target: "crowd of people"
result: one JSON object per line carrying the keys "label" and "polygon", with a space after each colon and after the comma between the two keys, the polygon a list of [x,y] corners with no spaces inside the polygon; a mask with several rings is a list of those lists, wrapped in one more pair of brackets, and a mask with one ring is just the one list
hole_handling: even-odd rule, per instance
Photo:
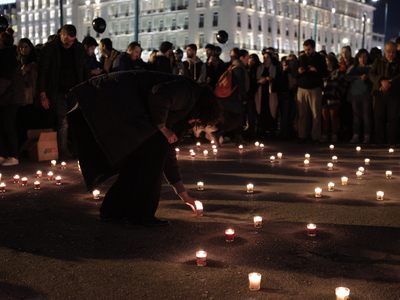
{"label": "crowd of people", "polygon": [[[230,49],[230,60],[226,62],[220,59],[222,48],[211,44],[206,45],[204,62],[198,57],[196,44],[188,44],[184,50],[174,48],[172,43],[165,41],[150,56],[148,63],[141,59],[142,48],[138,42],[131,42],[124,53],[117,51],[109,38],[102,38],[99,43],[93,37],[87,36],[80,43],[76,39],[76,28],[72,25],[64,25],[56,35],[50,36],[48,42],[43,45],[34,46],[28,38],[20,39],[15,47],[12,31],[0,32],[0,165],[5,166],[17,165],[21,145],[26,138],[26,129],[41,128],[54,128],[57,132],[59,155],[61,159],[69,159],[74,151],[69,132],[67,114],[70,109],[69,90],[75,86],[95,76],[121,71],[136,70],[149,70],[188,77],[200,84],[207,84],[214,90],[220,87],[222,78],[229,80],[230,90],[226,96],[219,98],[224,110],[223,118],[210,129],[212,138],[219,144],[230,139],[238,144],[257,139],[292,139],[301,142],[325,143],[342,141],[346,142],[396,146],[399,137],[400,95],[400,39],[386,44],[383,53],[379,48],[357,50],[354,58],[350,46],[345,46],[338,55],[316,50],[315,40],[306,40],[303,44],[304,50],[297,55],[291,54],[280,58],[273,47],[263,49],[261,55],[236,48]],[[100,54],[99,61],[95,53],[97,47]],[[186,60],[182,61],[186,51]]]}

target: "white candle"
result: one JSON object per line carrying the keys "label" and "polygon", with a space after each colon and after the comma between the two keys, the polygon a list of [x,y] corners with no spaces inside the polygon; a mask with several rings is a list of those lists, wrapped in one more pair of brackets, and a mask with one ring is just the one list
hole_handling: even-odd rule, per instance
{"label": "white candle", "polygon": [[270,156],[270,159],[271,163],[275,162],[275,156]]}
{"label": "white candle", "polygon": [[175,148],[176,155],[177,154],[181,153],[180,152],[180,149],[179,148]]}
{"label": "white candle", "polygon": [[204,156],[208,156],[208,150],[204,150],[203,153]]}
{"label": "white candle", "polygon": [[390,148],[389,151],[390,154],[394,153],[394,149]]}
{"label": "white candle", "polygon": [[389,179],[393,178],[392,177],[392,171],[388,171],[390,170],[386,171],[385,175],[386,173],[386,178]]}
{"label": "white candle", "polygon": [[367,158],[364,160],[365,164],[366,165],[370,165],[370,160],[371,159]]}
{"label": "white candle", "polygon": [[264,148],[264,144],[260,143],[259,146],[262,151]]}
{"label": "white candle", "polygon": [[336,157],[338,156],[332,156],[332,161],[333,163],[337,163],[338,158]]}
{"label": "white candle", "polygon": [[213,153],[215,156],[218,152],[218,149],[214,148],[216,149],[213,149]]}
{"label": "white candle", "polygon": [[257,146],[258,148],[260,144],[257,140],[255,143],[256,148]]}
{"label": "white candle", "polygon": [[199,216],[203,216],[203,205],[201,201],[197,200],[195,200],[196,214]]}
{"label": "white candle", "polygon": [[280,153],[277,153],[277,155],[278,159],[282,159],[282,153],[278,152]]}
{"label": "white candle", "polygon": [[193,159],[196,155],[196,154],[194,151],[190,153],[190,154]]}
{"label": "white candle", "polygon": [[336,299],[337,300],[347,300],[349,299],[350,289],[349,289],[345,287],[338,287],[335,289]]}
{"label": "white candle", "polygon": [[36,190],[40,189],[40,182],[39,181],[35,181],[34,184],[34,189]]}
{"label": "white candle", "polygon": [[196,258],[197,266],[206,266],[207,252],[202,250],[196,252]]}
{"label": "white candle", "polygon": [[226,242],[233,242],[234,240],[234,230],[232,229],[226,229],[225,232],[225,236]]}
{"label": "white candle", "polygon": [[55,160],[51,160],[51,166],[56,166],[57,161]]}
{"label": "white candle", "polygon": [[328,185],[328,191],[334,191],[334,186],[336,185],[332,182],[329,182]]}
{"label": "white candle", "polygon": [[304,162],[304,166],[308,167],[309,165],[309,160],[305,159]]}
{"label": "white candle", "polygon": [[334,149],[334,145],[330,145],[329,147],[331,151],[332,150]]}
{"label": "white candle", "polygon": [[204,182],[198,181],[200,182],[197,182],[198,191],[199,190],[201,191],[204,190]]}
{"label": "white candle", "polygon": [[14,183],[19,183],[20,177],[19,175],[16,175],[12,178],[14,179]]}
{"label": "white candle", "polygon": [[55,179],[56,186],[57,185],[61,185],[61,176],[57,176]]}
{"label": "white candle", "polygon": [[93,199],[96,200],[100,199],[100,191],[96,189],[97,190],[93,190],[92,195],[93,195]]}
{"label": "white candle", "polygon": [[36,173],[36,177],[39,178],[43,177],[42,176],[42,171],[40,170],[39,169]]}
{"label": "white candle", "polygon": [[358,170],[359,171],[364,175],[365,174],[365,170],[364,167],[359,167]]}
{"label": "white candle", "polygon": [[214,142],[216,141],[212,140],[211,139],[210,144],[214,145],[216,143]]}
{"label": "white candle", "polygon": [[318,187],[316,188],[315,189],[315,197],[321,197],[322,189]]}
{"label": "white candle", "polygon": [[212,145],[212,149],[217,149],[217,145]]}
{"label": "white candle", "polygon": [[260,216],[254,216],[253,220],[254,224],[254,227],[257,228],[261,228],[262,226],[262,217]]}
{"label": "white candle", "polygon": [[361,151],[361,147],[359,146],[357,146],[356,149],[357,152],[360,152]]}
{"label": "white candle", "polygon": [[6,184],[4,183],[0,183],[0,192],[4,192],[3,193],[6,191]]}
{"label": "white candle", "polygon": [[310,160],[310,154],[305,154],[305,159]]}
{"label": "white candle", "polygon": [[196,145],[197,148],[200,148],[201,144],[200,142],[197,142]]}
{"label": "white candle", "polygon": [[190,154],[194,152],[194,150],[193,149],[189,149],[189,152]]}
{"label": "white candle", "polygon": [[259,273],[253,272],[248,274],[249,284],[249,289],[252,291],[258,291],[260,288],[261,278],[261,274]]}
{"label": "white candle", "polygon": [[239,145],[238,147],[239,151],[242,151],[243,149],[243,145]]}
{"label": "white candle", "polygon": [[348,181],[348,178],[346,177],[342,177],[341,180],[342,185],[347,185]]}
{"label": "white candle", "polygon": [[356,179],[362,179],[362,172],[361,171],[357,171],[356,174]]}
{"label": "white candle", "polygon": [[327,170],[332,171],[333,169],[333,163],[328,163],[327,166]]}
{"label": "white candle", "polygon": [[52,180],[53,178],[53,171],[52,173],[51,171],[47,173],[47,178],[48,180]]}
{"label": "white candle", "polygon": [[25,186],[28,184],[28,180],[27,177],[22,177],[21,180],[22,185]]}
{"label": "white candle", "polygon": [[246,188],[247,186],[247,193],[253,193],[254,189],[254,185],[250,183],[251,184],[247,184]]}
{"label": "white candle", "polygon": [[314,224],[311,223],[307,225],[308,236],[316,236],[316,230],[317,226]]}
{"label": "white candle", "polygon": [[384,192],[382,191],[377,191],[376,194],[376,199],[379,200],[383,200],[384,196]]}
{"label": "white candle", "polygon": [[67,164],[65,163],[67,162],[61,162],[61,169],[66,169]]}

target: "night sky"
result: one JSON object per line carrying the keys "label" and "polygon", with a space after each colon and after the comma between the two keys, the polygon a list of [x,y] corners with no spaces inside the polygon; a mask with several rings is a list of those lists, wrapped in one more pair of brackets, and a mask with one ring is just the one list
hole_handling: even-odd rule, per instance
{"label": "night sky", "polygon": [[388,39],[395,38],[400,36],[400,23],[399,19],[400,5],[400,0],[380,0],[372,5],[376,7],[374,14],[374,32],[380,33],[384,33],[385,6],[386,1],[388,1],[388,22],[387,31]]}

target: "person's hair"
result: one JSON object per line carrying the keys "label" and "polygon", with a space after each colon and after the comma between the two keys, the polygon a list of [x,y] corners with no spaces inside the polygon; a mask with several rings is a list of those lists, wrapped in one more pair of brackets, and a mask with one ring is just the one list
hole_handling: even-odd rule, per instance
{"label": "person's hair", "polygon": [[0,38],[3,42],[3,45],[6,46],[12,46],[14,42],[14,40],[13,36],[8,33],[5,31],[0,33]]}
{"label": "person's hair", "polygon": [[400,44],[400,37],[396,38],[395,42],[396,44]]}
{"label": "person's hair", "polygon": [[135,47],[137,47],[141,48],[141,45],[137,42],[132,42],[128,45],[127,50],[127,51],[135,49]]}
{"label": "person's hair", "polygon": [[222,121],[222,115],[223,111],[222,106],[219,100],[213,91],[208,84],[202,83],[200,93],[195,107],[197,114],[196,118],[200,119],[200,126],[214,125]]}
{"label": "person's hair", "polygon": [[255,61],[254,65],[251,66],[247,66],[249,71],[253,71],[257,70],[258,66],[262,63],[261,62],[258,55],[254,53],[253,53],[249,55],[249,59],[253,59]]}
{"label": "person's hair", "polygon": [[86,47],[90,47],[94,46],[97,47],[98,45],[97,41],[92,37],[91,36],[87,36],[82,40],[82,44],[88,46]]}
{"label": "person's hair", "polygon": [[57,38],[57,34],[52,34],[54,35],[49,35],[47,41],[47,42],[51,42],[55,40]]}
{"label": "person's hair", "polygon": [[220,56],[222,52],[222,48],[218,46],[215,46],[214,53],[215,56],[219,57]]}
{"label": "person's hair", "polygon": [[205,47],[205,49],[208,49],[215,50],[215,46],[212,44],[207,44]]}
{"label": "person's hair", "polygon": [[327,55],[326,59],[328,60],[332,67],[332,70],[335,70],[339,68],[339,64],[338,60],[335,56],[331,55]]}
{"label": "person's hair", "polygon": [[275,53],[275,48],[271,47],[267,47],[266,50],[269,50],[273,52],[271,53]]}
{"label": "person's hair", "polygon": [[174,53],[179,55],[183,56],[183,51],[179,48],[177,48]]}
{"label": "person's hair", "polygon": [[382,50],[377,47],[373,47],[372,49],[371,47],[370,54],[371,56],[378,55],[376,54],[382,55]]}
{"label": "person's hair", "polygon": [[36,50],[34,46],[31,41],[27,38],[23,38],[19,40],[17,46],[17,57],[19,61],[20,59],[21,61],[22,57],[20,50],[22,43],[26,43],[31,49],[30,53],[29,54],[25,59],[26,59],[26,63],[35,62],[37,61],[37,55]]}
{"label": "person's hair", "polygon": [[286,60],[293,59],[291,60],[298,61],[298,59],[296,55],[292,53],[293,54],[289,54],[286,58]]}
{"label": "person's hair", "polygon": [[311,39],[307,39],[309,40],[304,41],[303,46],[310,46],[315,49],[315,41]]}
{"label": "person's hair", "polygon": [[168,50],[172,49],[173,45],[171,42],[165,41],[161,43],[160,48],[160,52],[164,53],[165,54]]}
{"label": "person's hair", "polygon": [[388,42],[385,44],[385,48],[388,46],[392,46],[396,48],[397,47],[396,43],[392,42]]}
{"label": "person's hair", "polygon": [[271,63],[273,63],[274,57],[272,53],[270,52],[266,52],[263,54],[263,58],[265,56],[269,56],[271,60]]}
{"label": "person's hair", "polygon": [[106,49],[111,51],[113,47],[113,45],[111,39],[107,38],[104,38],[100,40],[100,43],[104,45],[106,48]]}
{"label": "person's hair", "polygon": [[345,45],[347,46],[343,46],[342,49],[347,49],[350,53],[351,55],[352,51],[351,46],[349,45]]}
{"label": "person's hair", "polygon": [[62,34],[66,34],[71,37],[76,37],[76,32],[77,34],[76,27],[74,25],[70,24],[65,24],[67,25],[62,26],[60,33]]}
{"label": "person's hair", "polygon": [[237,60],[239,57],[239,48],[235,47],[231,49],[230,52],[232,52],[233,50],[234,56]]}
{"label": "person's hair", "polygon": [[13,36],[15,32],[11,27],[7,27],[5,31],[6,32],[11,35]]}
{"label": "person's hair", "polygon": [[189,48],[194,51],[197,51],[197,47],[196,44],[190,44],[185,47],[188,48]]}
{"label": "person's hair", "polygon": [[371,64],[372,63],[372,59],[369,53],[366,49],[363,48],[359,50],[355,57],[354,66],[354,67],[358,67],[359,65],[359,58],[362,54],[366,54],[367,58],[367,64]]}
{"label": "person's hair", "polygon": [[239,52],[238,58],[245,57],[250,54],[249,53],[248,51],[244,49],[240,49]]}
{"label": "person's hair", "polygon": [[320,54],[324,56],[325,57],[328,55],[326,51],[327,50],[320,50],[319,53]]}

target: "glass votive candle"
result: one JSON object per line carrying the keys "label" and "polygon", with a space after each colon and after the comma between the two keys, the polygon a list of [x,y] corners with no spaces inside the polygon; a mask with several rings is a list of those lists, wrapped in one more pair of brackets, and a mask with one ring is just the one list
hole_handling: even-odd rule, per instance
{"label": "glass votive candle", "polygon": [[94,200],[96,200],[100,199],[100,191],[96,189],[97,190],[93,190],[92,195]]}
{"label": "glass votive candle", "polygon": [[305,154],[305,159],[310,160],[310,154],[306,153],[308,154]]}
{"label": "glass votive candle", "polygon": [[193,149],[189,149],[189,152],[190,154],[194,152],[194,150]]}
{"label": "glass votive candle", "polygon": [[336,300],[347,300],[349,299],[350,289],[345,287],[337,287],[335,290]]}
{"label": "glass votive candle", "polygon": [[180,153],[180,149],[179,148],[175,148],[175,153],[178,154]]}
{"label": "glass votive candle", "polygon": [[55,160],[51,160],[51,166],[56,166],[57,161]]}
{"label": "glass votive candle", "polygon": [[52,173],[51,171],[47,173],[47,179],[49,180],[53,180],[54,179],[53,175],[53,171]]}
{"label": "glass votive candle", "polygon": [[341,184],[343,185],[347,185],[348,183],[348,178],[346,177],[342,177],[341,180]]}
{"label": "glass votive candle", "polygon": [[257,228],[261,228],[262,226],[262,217],[260,216],[254,216],[253,220],[254,224],[254,227]]}
{"label": "glass votive candle", "polygon": [[19,183],[20,177],[19,175],[15,175],[13,178],[13,182],[15,183]]}
{"label": "glass votive candle", "polygon": [[259,273],[253,272],[248,274],[249,284],[249,289],[252,291],[256,291],[260,290],[261,276],[261,274]]}
{"label": "glass votive candle", "polygon": [[213,149],[217,149],[217,145],[214,145],[213,143],[212,148]]}
{"label": "glass votive candle", "polygon": [[57,176],[55,179],[56,186],[57,185],[61,185],[61,176]]}
{"label": "glass votive candle", "polygon": [[307,228],[308,236],[316,236],[316,230],[317,226],[314,224],[311,223],[307,225]]}
{"label": "glass votive candle", "polygon": [[386,178],[389,179],[393,178],[392,177],[392,171],[388,171],[390,170],[386,171],[385,175],[386,173]]}
{"label": "glass votive candle", "polygon": [[391,154],[394,153],[394,149],[392,148],[391,148],[387,151]]}
{"label": "glass votive candle", "polygon": [[215,156],[218,152],[218,149],[216,148],[214,150],[213,148],[213,153]]}
{"label": "glass votive candle", "polygon": [[196,215],[201,216],[203,216],[203,205],[201,201],[197,200],[195,200]]}
{"label": "glass votive candle", "polygon": [[334,150],[334,145],[332,144],[329,146],[330,150]]}
{"label": "glass votive candle", "polygon": [[254,191],[254,185],[250,183],[251,184],[247,184],[246,189],[247,187],[247,193],[253,193]]}
{"label": "glass votive candle", "polygon": [[332,182],[329,182],[328,185],[328,191],[334,191],[334,186],[336,185]]}
{"label": "glass votive candle", "polygon": [[363,176],[365,174],[365,170],[364,167],[360,167],[359,166],[358,171],[362,172]]}
{"label": "glass votive candle", "polygon": [[196,260],[197,266],[202,267],[202,266],[206,266],[207,252],[202,250],[196,252]]}
{"label": "glass votive candle", "polygon": [[24,187],[25,186],[28,184],[28,180],[27,177],[22,177],[21,179],[21,183]]}
{"label": "glass votive candle", "polygon": [[36,177],[39,178],[43,177],[42,176],[42,171],[40,170],[39,169],[36,173]]}
{"label": "glass votive candle", "polygon": [[35,181],[34,184],[34,189],[36,190],[40,189],[40,182],[39,181]]}
{"label": "glass votive candle", "polygon": [[201,144],[200,142],[197,142],[196,145],[197,148],[200,148]]}
{"label": "glass votive candle", "polygon": [[383,200],[384,196],[384,192],[382,191],[377,191],[376,194],[376,199],[379,200]]}
{"label": "glass votive candle", "polygon": [[196,155],[196,154],[194,151],[190,153],[190,154],[193,159]]}
{"label": "glass votive candle", "polygon": [[306,159],[304,161],[304,166],[307,167],[309,166],[309,161],[310,160]]}
{"label": "glass votive candle", "polygon": [[261,146],[260,145],[260,144],[257,140],[255,143],[256,148],[257,147]]}
{"label": "glass votive candle", "polygon": [[337,163],[338,158],[336,157],[338,156],[332,156],[332,161],[333,163]]}
{"label": "glass votive candle", "polygon": [[238,147],[239,151],[242,151],[243,149],[243,145],[239,145]]}
{"label": "glass votive candle", "polygon": [[317,198],[321,197],[322,191],[322,189],[318,187],[316,188],[315,189],[315,197],[317,197]]}
{"label": "glass votive candle", "polygon": [[370,159],[368,158],[367,157],[364,161],[365,165],[370,165]]}
{"label": "glass votive candle", "polygon": [[66,169],[67,165],[67,163],[65,162],[61,162],[61,169]]}
{"label": "glass votive candle", "polygon": [[333,169],[333,163],[328,163],[327,166],[327,170],[332,171]]}
{"label": "glass votive candle", "polygon": [[212,139],[210,142],[211,145],[214,145],[215,143],[214,139],[213,141]]}
{"label": "glass votive candle", "polygon": [[0,183],[0,192],[4,192],[3,193],[6,191],[6,184],[4,183]]}
{"label": "glass votive candle", "polygon": [[362,179],[362,172],[361,171],[357,171],[356,174],[356,179]]}
{"label": "glass votive candle", "polygon": [[357,146],[356,149],[357,152],[360,152],[361,151],[361,147],[359,146]]}
{"label": "glass votive candle", "polygon": [[278,159],[282,159],[283,154],[279,152],[278,154],[277,152],[277,157]]}
{"label": "glass votive candle", "polygon": [[273,163],[275,162],[275,156],[270,156],[270,160],[272,164]]}
{"label": "glass votive candle", "polygon": [[263,150],[265,146],[263,145],[265,144],[260,143],[259,146],[261,150]]}
{"label": "glass votive candle", "polygon": [[199,181],[198,183],[197,181],[197,186],[198,190],[202,191],[203,189],[204,191],[204,182]]}
{"label": "glass votive candle", "polygon": [[204,150],[203,153],[204,156],[208,156],[208,150]]}
{"label": "glass votive candle", "polygon": [[225,236],[226,242],[233,242],[234,240],[234,230],[232,229],[226,229],[225,232]]}

